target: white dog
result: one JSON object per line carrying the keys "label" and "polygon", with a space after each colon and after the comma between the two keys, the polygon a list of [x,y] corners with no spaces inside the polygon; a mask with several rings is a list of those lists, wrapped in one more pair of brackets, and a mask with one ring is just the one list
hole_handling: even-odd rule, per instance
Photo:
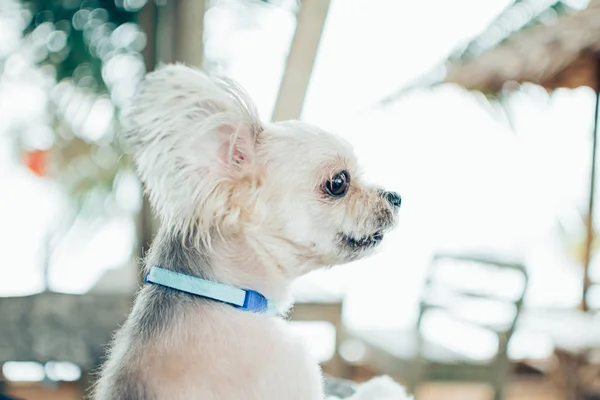
{"label": "white dog", "polygon": [[[205,73],[180,65],[170,65],[146,76],[124,120],[126,135],[152,203],[161,219],[161,227],[146,261],[146,284],[138,293],[131,314],[118,333],[93,395],[98,400],[323,400],[324,396],[320,367],[289,331],[288,323],[281,317],[289,309],[288,287],[295,278],[317,268],[349,262],[369,254],[381,241],[385,232],[394,225],[401,197],[364,183],[350,145],[336,136],[299,121],[262,124],[247,94],[231,81],[206,77]],[[360,387],[353,399],[394,400],[406,399],[404,390],[390,380],[379,378]]]}

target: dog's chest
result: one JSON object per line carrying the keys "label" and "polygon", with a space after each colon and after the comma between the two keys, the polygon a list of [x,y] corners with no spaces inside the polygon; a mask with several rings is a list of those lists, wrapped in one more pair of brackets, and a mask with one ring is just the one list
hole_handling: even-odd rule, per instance
{"label": "dog's chest", "polygon": [[205,316],[194,333],[188,332],[173,341],[179,345],[149,353],[163,355],[160,360],[150,360],[145,364],[154,366],[153,377],[147,375],[147,381],[152,382],[157,398],[223,400],[233,399],[262,400],[318,400],[322,399],[321,373],[318,364],[311,357],[300,339],[292,335],[287,324],[283,321],[272,318],[248,318],[236,311],[233,317],[239,320],[223,319],[232,317],[215,315],[216,319]]}

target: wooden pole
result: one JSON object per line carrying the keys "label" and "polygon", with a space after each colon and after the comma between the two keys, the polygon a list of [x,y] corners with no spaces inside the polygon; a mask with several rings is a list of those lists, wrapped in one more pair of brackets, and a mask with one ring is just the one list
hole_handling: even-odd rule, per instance
{"label": "wooden pole", "polygon": [[600,55],[597,55],[595,68],[596,70],[595,76],[596,80],[594,89],[596,96],[593,131],[591,162],[590,182],[588,206],[588,212],[586,224],[587,236],[584,257],[584,275],[582,297],[581,308],[585,311],[589,310],[587,299],[587,292],[591,285],[589,270],[595,238],[594,221],[595,184],[596,177],[597,149],[600,109]]}
{"label": "wooden pole", "polygon": [[297,21],[297,25],[287,60],[278,95],[272,116],[273,121],[296,119],[300,117],[313,68],[331,0],[302,0]]}

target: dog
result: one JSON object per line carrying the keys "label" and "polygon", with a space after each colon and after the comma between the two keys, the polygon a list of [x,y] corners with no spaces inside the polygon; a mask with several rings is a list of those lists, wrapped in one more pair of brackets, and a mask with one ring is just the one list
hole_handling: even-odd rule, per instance
{"label": "dog", "polygon": [[[365,183],[350,145],[341,138],[301,121],[262,123],[248,94],[232,80],[210,77],[199,70],[178,64],[163,66],[146,76],[122,118],[124,135],[161,225],[145,260],[146,283],[137,294],[130,315],[115,337],[91,398],[98,400],[324,400],[321,369],[301,342],[291,334],[284,316],[292,303],[287,290],[294,279],[315,269],[350,262],[372,253],[395,223],[401,202],[399,195]],[[389,379],[381,378],[359,388],[353,399],[405,399],[404,390]]]}

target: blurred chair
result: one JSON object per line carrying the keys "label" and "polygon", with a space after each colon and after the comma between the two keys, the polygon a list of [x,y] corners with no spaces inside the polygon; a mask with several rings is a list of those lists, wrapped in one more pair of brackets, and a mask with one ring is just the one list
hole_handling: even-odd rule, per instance
{"label": "blurred chair", "polygon": [[351,336],[364,346],[365,354],[362,362],[407,383],[412,392],[425,381],[456,381],[486,383],[494,389],[494,399],[499,400],[503,398],[506,379],[509,371],[507,348],[521,310],[528,281],[528,276],[523,266],[483,257],[452,255],[436,255],[428,272],[415,329],[407,331],[351,332]]}

